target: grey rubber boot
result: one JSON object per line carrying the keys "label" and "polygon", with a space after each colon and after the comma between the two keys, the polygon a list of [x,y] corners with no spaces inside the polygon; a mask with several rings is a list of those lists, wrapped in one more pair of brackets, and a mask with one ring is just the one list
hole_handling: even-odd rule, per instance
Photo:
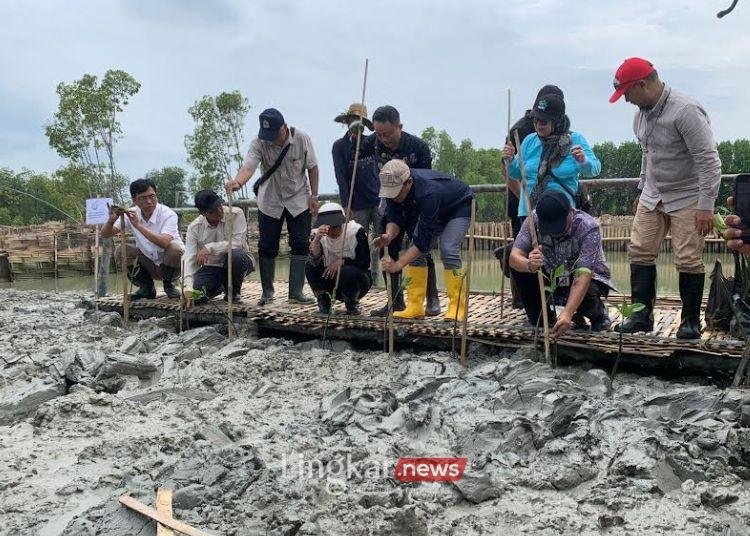
{"label": "grey rubber boot", "polygon": [[426,303],[425,312],[425,316],[436,316],[441,314],[441,309],[438,292],[436,278],[436,273],[434,261],[431,256],[427,256],[427,266],[428,270],[427,277]]}
{"label": "grey rubber boot", "polygon": [[259,270],[262,289],[262,295],[258,303],[259,306],[263,306],[274,300],[274,291],[275,263],[275,258],[261,257],[259,259]]}
{"label": "grey rubber boot", "polygon": [[307,260],[307,256],[297,256],[293,255],[290,259],[289,286],[289,302],[299,304],[312,304],[316,302],[315,298],[307,296],[303,293],[304,285],[306,279],[305,270],[305,265]]}

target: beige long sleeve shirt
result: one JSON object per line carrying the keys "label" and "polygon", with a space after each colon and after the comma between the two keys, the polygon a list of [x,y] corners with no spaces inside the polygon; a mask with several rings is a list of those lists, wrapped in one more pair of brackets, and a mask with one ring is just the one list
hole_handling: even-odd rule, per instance
{"label": "beige long sleeve shirt", "polygon": [[673,90],[665,84],[660,99],[651,110],[638,110],[634,120],[634,130],[643,150],[640,183],[638,187],[642,190],[640,200],[651,211],[661,201],[666,212],[672,212],[692,205],[697,202],[699,209],[713,211],[721,180],[721,165],[709,118],[704,108],[695,100]]}
{"label": "beige long sleeve shirt", "polygon": [[[202,214],[189,225],[186,235],[185,253],[183,257],[184,265],[184,291],[189,292],[193,290],[194,275],[199,268],[196,260],[197,254],[204,246],[210,253],[206,266],[224,266],[224,257],[228,251],[228,225],[229,207],[223,206],[224,218],[215,226],[211,226]],[[233,249],[241,249],[249,253],[249,247],[247,239],[247,224],[244,213],[241,208],[232,207],[233,222],[232,235]]]}

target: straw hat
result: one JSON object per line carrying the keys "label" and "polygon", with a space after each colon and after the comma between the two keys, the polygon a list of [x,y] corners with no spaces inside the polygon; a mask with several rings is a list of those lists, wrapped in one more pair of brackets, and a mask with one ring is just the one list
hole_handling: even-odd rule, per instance
{"label": "straw hat", "polygon": [[365,105],[360,103],[354,103],[349,106],[347,111],[335,117],[333,121],[347,124],[352,121],[362,119],[363,124],[372,131],[373,129],[373,124],[367,115],[367,109]]}

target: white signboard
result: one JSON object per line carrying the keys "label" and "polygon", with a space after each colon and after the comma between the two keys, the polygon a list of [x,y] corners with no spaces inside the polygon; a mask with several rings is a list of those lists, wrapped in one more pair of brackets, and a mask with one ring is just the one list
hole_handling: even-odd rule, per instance
{"label": "white signboard", "polygon": [[86,224],[92,225],[101,224],[106,224],[109,218],[109,206],[113,203],[111,198],[93,198],[86,200]]}

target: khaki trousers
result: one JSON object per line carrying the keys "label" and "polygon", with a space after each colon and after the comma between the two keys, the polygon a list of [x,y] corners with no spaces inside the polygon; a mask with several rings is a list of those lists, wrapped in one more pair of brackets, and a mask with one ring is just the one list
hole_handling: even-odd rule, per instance
{"label": "khaki trousers", "polygon": [[655,264],[661,245],[668,232],[671,232],[672,248],[675,254],[675,264],[678,272],[693,273],[705,273],[702,256],[704,245],[704,239],[695,228],[695,214],[697,210],[697,203],[688,207],[669,213],[665,212],[661,201],[654,210],[650,210],[639,202],[633,222],[631,233],[631,239],[628,250],[630,263],[642,265],[651,265]]}

